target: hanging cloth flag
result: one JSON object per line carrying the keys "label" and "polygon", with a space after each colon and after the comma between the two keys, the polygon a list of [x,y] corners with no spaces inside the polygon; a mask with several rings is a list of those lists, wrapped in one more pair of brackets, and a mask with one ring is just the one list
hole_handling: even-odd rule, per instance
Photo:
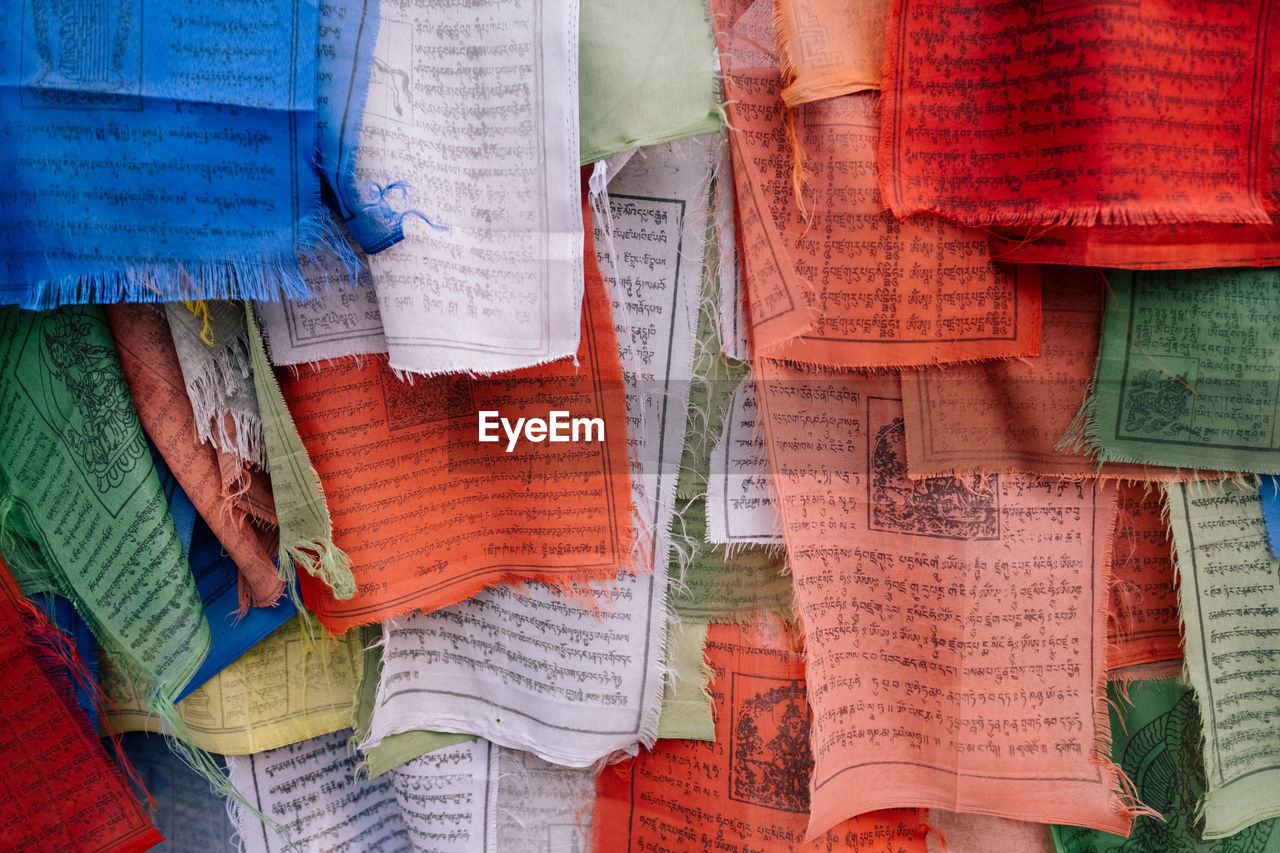
{"label": "hanging cloth flag", "polygon": [[167,462],[185,492],[233,560],[239,572],[239,601],[243,607],[268,605],[278,601],[285,589],[274,562],[276,551],[275,513],[265,474],[237,464],[230,479],[223,476],[218,455],[211,446],[199,442],[191,403],[184,389],[179,361],[165,315],[154,306],[113,304],[105,309],[124,375],[141,424]]}
{"label": "hanging cloth flag", "polygon": [[243,466],[267,467],[262,423],[250,368],[251,359],[243,304],[203,299],[193,303],[166,303],[164,309],[195,420],[196,434],[201,442],[210,444],[221,453],[232,456]]}
{"label": "hanging cloth flag", "polygon": [[777,47],[785,86],[781,94],[788,107],[836,96],[880,88],[881,65],[883,61],[885,24],[889,8],[889,0],[773,0]]}
{"label": "hanging cloth flag", "polygon": [[1109,757],[1105,695],[1110,546],[1115,517],[1115,486],[1101,480],[1062,481],[1007,474],[912,481],[906,478],[902,410],[898,381],[759,359],[756,365],[762,412],[794,582],[797,614],[806,627],[809,698],[814,711],[811,837],[853,815],[890,806],[918,805],[1032,821],[1052,820],[1124,833],[1138,807]]}
{"label": "hanging cloth flag", "polygon": [[[280,390],[290,407],[278,414],[295,428],[319,479],[333,528],[333,544],[348,555],[354,579],[349,595],[339,595],[307,571],[298,574],[303,597],[330,632],[460,602],[492,584],[536,580],[555,585],[611,576],[634,565],[624,390],[612,315],[596,265],[591,257],[577,366],[567,360],[481,380],[458,374],[408,381],[397,376],[383,358],[280,374]],[[534,441],[504,433],[500,417],[511,427],[522,418],[548,419],[552,410],[600,424],[594,432],[579,432],[579,443]],[[271,455],[284,546],[290,539],[277,478],[282,468]],[[497,413],[487,416],[489,443],[478,441],[480,411]]]}
{"label": "hanging cloth flag", "polygon": [[1280,651],[1276,646],[1280,631],[1280,563],[1269,552],[1257,489],[1224,481],[1171,484],[1165,487],[1180,584],[1180,612],[1186,628],[1185,669],[1201,710],[1202,737],[1194,737],[1204,759],[1205,791],[1196,808],[1196,818],[1204,818],[1204,838],[1225,838],[1263,820],[1280,817],[1280,801],[1274,796],[1280,775]]}
{"label": "hanging cloth flag", "polygon": [[380,25],[380,0],[327,0],[319,5],[319,41],[317,51],[317,161],[323,178],[325,198],[334,213],[367,254],[380,251],[403,239],[402,214],[394,210],[386,197],[386,188],[358,181],[355,170],[374,66],[378,61],[374,54]]}
{"label": "hanging cloth flag", "polygon": [[1280,433],[1275,429],[1277,397],[1274,365],[1280,345],[1280,269],[1237,269],[1172,271],[1112,271],[1107,276],[1110,287],[1091,392],[1061,446],[1084,447],[1101,461],[1280,474]]}
{"label": "hanging cloth flag", "polygon": [[719,131],[722,123],[714,39],[706,3],[695,0],[652,0],[641,5],[627,0],[594,0],[581,4],[579,42],[579,110],[581,126],[581,163],[591,163],[630,149]]}
{"label": "hanging cloth flag", "polygon": [[296,259],[327,245],[354,263],[321,203],[316,158],[318,5],[272,0],[252,7],[184,0],[166,3],[112,0],[89,4],[23,0],[11,5],[10,34],[0,48],[0,296],[0,303],[43,309],[66,303],[231,298],[275,299],[308,294]]}
{"label": "hanging cloth flag", "polygon": [[403,211],[404,241],[368,258],[393,369],[426,374],[467,371],[490,373],[523,368],[570,356],[577,350],[582,289],[582,221],[579,203],[578,0],[477,0],[464,5],[407,0],[381,20],[359,154],[359,175],[388,207]]}
{"label": "hanging cloth flag", "polygon": [[[740,255],[754,354],[795,361],[849,367],[903,366],[1034,355],[1040,350],[1039,267],[992,264],[986,234],[927,216],[900,223],[885,211],[876,184],[876,141],[882,129],[875,95],[850,95],[806,105],[791,116],[783,106],[778,58],[761,50],[774,42],[770,0],[758,0],[722,35],[728,112],[735,132],[730,134],[737,203]],[[886,122],[885,135],[895,130]]]}
{"label": "hanging cloth flag", "polygon": [[[192,742],[202,749],[225,755],[251,753],[286,745],[351,726],[355,691],[361,676],[363,639],[358,630],[339,638],[336,644],[313,641],[300,616],[294,617],[176,704],[176,712]],[[166,732],[166,724],[150,710],[144,693],[107,660],[102,663],[102,687],[113,703],[106,713],[112,730]]]}
{"label": "hanging cloth flag", "polygon": [[139,853],[164,840],[148,820],[118,769],[107,756],[83,712],[65,704],[65,689],[54,684],[36,660],[53,656],[61,639],[43,617],[23,598],[6,566],[0,561],[0,668],[5,674],[5,688],[0,693],[0,712],[6,724],[0,728],[0,762],[5,766],[4,796],[0,798],[0,846],[7,850],[69,851],[117,851]]}
{"label": "hanging cloth flag", "polygon": [[1014,3],[958,5],[947,0],[894,0],[888,23],[883,83],[885,127],[879,154],[881,191],[889,208],[898,218],[928,212],[971,225],[1144,225],[1182,223],[1248,223],[1269,226],[1269,171],[1280,64],[1273,61],[1280,32],[1280,10],[1268,0],[1189,8],[1176,0],[1088,4],[1054,0],[1036,4]]}
{"label": "hanging cloth flag", "polygon": [[627,762],[609,765],[596,778],[596,800],[592,821],[592,850],[601,853],[661,850],[715,850],[727,827],[736,849],[791,853],[830,850],[925,852],[925,828],[916,809],[892,809],[859,815],[805,843],[813,762],[809,739],[813,715],[808,704],[804,661],[788,626],[774,617],[739,625],[714,625],[708,633],[707,660],[713,674],[710,688],[715,707],[715,742],[667,740]]}
{"label": "hanging cloth flag", "polygon": [[100,308],[75,306],[39,313],[7,308],[0,311],[0,550],[26,593],[53,591],[72,600],[108,653],[151,691],[150,702],[163,715],[203,660],[211,642],[198,593],[127,388],[103,314]]}
{"label": "hanging cloth flag", "polygon": [[1178,586],[1174,571],[1170,531],[1164,517],[1164,495],[1154,484],[1122,481],[1118,484],[1118,510],[1115,529],[1111,568],[1113,578],[1109,627],[1110,647],[1107,662],[1110,669],[1182,658],[1182,637],[1178,606]]}

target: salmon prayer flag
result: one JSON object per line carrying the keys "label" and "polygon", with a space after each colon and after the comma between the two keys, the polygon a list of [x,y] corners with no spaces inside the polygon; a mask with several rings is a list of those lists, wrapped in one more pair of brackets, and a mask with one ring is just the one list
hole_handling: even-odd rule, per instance
{"label": "salmon prayer flag", "polygon": [[0,666],[7,675],[0,691],[0,712],[6,724],[0,728],[0,762],[5,767],[0,804],[0,848],[7,850],[66,851],[144,851],[164,840],[147,818],[116,766],[110,761],[83,711],[64,702],[64,691],[50,679],[37,661],[54,653],[47,643],[58,643],[48,622],[23,598],[6,565],[0,561]]}
{"label": "salmon prayer flag", "polygon": [[242,607],[271,605],[279,600],[285,589],[273,560],[277,550],[275,515],[265,473],[251,471],[246,465],[235,464],[230,479],[224,476],[220,452],[197,439],[196,424],[167,319],[152,306],[120,304],[105,309],[123,373],[142,426],[162,454],[180,485],[239,569],[239,599]]}
{"label": "salmon prayer flag", "polygon": [[853,818],[809,841],[804,840],[809,800],[808,779],[814,766],[808,740],[812,715],[807,703],[804,660],[790,628],[775,617],[741,625],[712,625],[707,633],[706,659],[714,674],[709,687],[715,706],[715,741],[663,740],[630,761],[607,766],[596,778],[596,800],[592,818],[592,849],[598,853],[668,850],[735,850],[771,853],[847,850],[882,853],[925,853],[925,825],[916,809],[883,810]]}
{"label": "salmon prayer flag", "polygon": [[890,0],[775,0],[775,22],[777,29],[777,49],[786,86],[781,95],[789,108],[816,100],[867,90],[879,90],[883,57],[885,24]]}
{"label": "salmon prayer flag", "polygon": [[[382,357],[278,374],[280,387],[321,484],[332,519],[334,544],[348,555],[358,591],[340,601],[326,585],[301,571],[298,579],[304,600],[332,633],[421,610],[426,613],[469,598],[486,586],[507,582],[541,581],[556,587],[585,579],[611,577],[632,566],[632,516],[624,386],[612,318],[589,233],[586,238],[587,282],[577,363],[565,360],[483,379],[457,374],[399,379]],[[577,441],[552,442],[506,433],[521,417],[548,420],[552,411],[568,412],[571,418],[599,421],[599,428],[580,424]],[[479,442],[479,412],[497,412],[490,420],[494,442]]]}
{"label": "salmon prayer flag", "polygon": [[1081,451],[1055,447],[1071,426],[1093,375],[1103,314],[1105,277],[1101,270],[1046,266],[1042,271],[1043,326],[1040,357],[904,370],[902,376],[908,476],[914,479],[946,475],[1010,472],[1069,477],[1090,476],[1156,481],[1190,479],[1193,471],[1118,462],[1099,463]]}
{"label": "salmon prayer flag", "polygon": [[1182,658],[1182,641],[1178,605],[1178,588],[1174,570],[1169,526],[1164,522],[1164,493],[1154,485],[1122,481],[1118,486],[1118,510],[1112,558],[1113,584],[1111,594],[1112,619],[1109,627],[1112,647],[1108,659],[1109,668],[1114,668]]}
{"label": "salmon prayer flag", "polygon": [[1280,34],[1280,12],[1270,0],[1244,0],[1233,4],[1189,5],[1176,0],[1082,3],[1071,0],[1047,0],[1041,3],[957,4],[944,0],[895,0],[888,21],[883,86],[885,127],[880,149],[881,191],[896,216],[932,213],[972,225],[1148,225],[1172,223],[1269,223],[1269,167],[1280,64],[1272,61]]}
{"label": "salmon prayer flag", "polygon": [[899,382],[757,359],[757,379],[767,445],[793,574],[797,615],[805,626],[814,756],[810,837],[854,815],[886,807],[923,806],[1037,822],[1056,822],[1126,833],[1136,807],[1110,757],[1104,693],[1111,533],[1115,522],[1115,486],[1100,480],[1061,481],[1010,474],[907,480]]}
{"label": "salmon prayer flag", "polygon": [[[768,0],[757,0],[722,37],[727,105],[734,132],[730,134],[739,231],[740,259],[755,353],[789,360],[841,366],[904,366],[1035,354],[1039,348],[1040,310],[1038,267],[994,265],[989,257],[987,234],[928,217],[901,223],[885,212],[876,185],[875,150],[880,124],[875,95],[852,95],[810,103],[786,118],[777,58],[762,47],[773,44],[772,7]],[[801,160],[808,177],[798,189],[793,181],[793,158]]]}

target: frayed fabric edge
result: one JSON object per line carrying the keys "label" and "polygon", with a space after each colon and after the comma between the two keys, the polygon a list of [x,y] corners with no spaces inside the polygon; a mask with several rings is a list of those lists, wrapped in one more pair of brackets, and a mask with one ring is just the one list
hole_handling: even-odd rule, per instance
{"label": "frayed fabric edge", "polygon": [[317,205],[318,210],[299,223],[300,245],[283,250],[238,254],[217,261],[168,261],[45,280],[30,285],[20,306],[30,310],[46,310],[73,304],[131,302],[185,302],[205,299],[275,301],[287,298],[305,300],[313,295],[302,274],[299,258],[318,262],[320,255],[330,253],[338,259],[348,277],[354,282],[363,265],[336,227],[326,209]]}

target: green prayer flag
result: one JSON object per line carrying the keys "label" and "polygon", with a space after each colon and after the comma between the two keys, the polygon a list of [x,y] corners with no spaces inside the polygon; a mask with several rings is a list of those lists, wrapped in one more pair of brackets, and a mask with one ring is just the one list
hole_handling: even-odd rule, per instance
{"label": "green prayer flag", "polygon": [[1277,425],[1280,390],[1275,369],[1280,360],[1280,269],[1239,268],[1214,270],[1111,271],[1098,360],[1091,393],[1073,429],[1059,446],[1086,447],[1101,461],[1138,463],[1195,469],[1280,473],[1280,430]]}
{"label": "green prayer flag", "polygon": [[71,600],[110,655],[151,691],[151,705],[166,713],[179,692],[203,662],[210,645],[210,634],[197,589],[127,388],[104,316],[99,307],[68,307],[46,312],[31,312],[9,307],[0,310],[0,550],[25,594],[51,591]]}
{"label": "green prayer flag", "polygon": [[671,671],[664,689],[657,737],[709,741],[715,741],[713,707],[712,697],[709,692],[709,682],[712,672],[705,662],[704,653],[708,626],[706,622],[684,621],[669,626],[666,638],[665,659],[667,668]]}
{"label": "green prayer flag", "polygon": [[253,310],[246,304],[246,322],[253,380],[262,421],[263,439],[271,473],[273,494],[279,527],[279,563],[283,573],[291,563],[326,583],[338,599],[351,598],[355,593],[355,583],[347,555],[333,543],[331,520],[321,484],[285,402],[269,362]]}
{"label": "green prayer flag", "polygon": [[[765,611],[787,619],[792,618],[791,578],[783,574],[785,559],[782,550],[753,546],[733,549],[731,556],[724,546],[711,545],[706,538],[706,497],[711,454],[730,408],[734,391],[748,372],[745,363],[724,357],[717,331],[716,310],[711,294],[717,285],[708,273],[703,279],[690,398],[690,411],[677,486],[677,511],[673,525],[673,539],[677,544],[678,557],[670,562],[669,606],[679,618],[711,623],[746,623]],[[715,240],[708,240],[708,253],[714,252]]]}
{"label": "green prayer flag", "polygon": [[678,520],[691,545],[691,553],[685,566],[683,587],[671,589],[668,602],[681,619],[692,619],[715,623],[746,623],[765,611],[786,619],[793,618],[791,577],[783,573],[785,562],[783,550],[757,546],[734,548],[730,555],[725,546],[715,546],[705,541],[705,501],[695,499],[680,514]]}
{"label": "green prayer flag", "polygon": [[1162,814],[1163,821],[1146,816],[1135,817],[1129,838],[1082,827],[1053,826],[1054,843],[1060,853],[1280,853],[1280,832],[1275,831],[1274,821],[1268,820],[1248,826],[1235,835],[1215,840],[1201,841],[1202,825],[1196,820],[1197,805],[1205,790],[1205,775],[1200,749],[1201,720],[1194,693],[1173,679],[1134,682],[1127,687],[1127,701],[1114,683],[1109,688],[1113,759],[1135,785],[1140,800]]}
{"label": "green prayer flag", "polygon": [[1230,836],[1259,821],[1280,816],[1280,643],[1280,564],[1270,552],[1257,488],[1232,481],[1167,484],[1165,489],[1179,582],[1180,613],[1185,629],[1185,666],[1203,718],[1206,791],[1201,806],[1207,838]]}
{"label": "green prayer flag", "polygon": [[590,163],[630,149],[720,131],[722,124],[715,46],[706,3],[695,0],[652,0],[643,4],[623,0],[597,0],[581,4],[579,28],[579,94],[581,163]]}

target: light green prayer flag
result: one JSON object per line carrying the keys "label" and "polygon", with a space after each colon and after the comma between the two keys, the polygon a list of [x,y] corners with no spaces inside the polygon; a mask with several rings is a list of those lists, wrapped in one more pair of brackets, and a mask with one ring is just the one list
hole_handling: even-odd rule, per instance
{"label": "light green prayer flag", "polygon": [[1271,820],[1256,823],[1231,836],[1217,840],[1201,841],[1202,827],[1196,818],[1197,805],[1205,790],[1205,778],[1200,748],[1201,720],[1194,693],[1173,679],[1132,682],[1125,698],[1113,683],[1109,688],[1113,759],[1135,785],[1140,800],[1162,814],[1163,821],[1146,816],[1135,817],[1129,838],[1086,828],[1065,826],[1052,827],[1054,843],[1060,853],[1280,853],[1280,834]]}
{"label": "light green prayer flag", "polygon": [[1185,665],[1203,718],[1206,791],[1201,807],[1207,838],[1222,838],[1280,814],[1280,563],[1270,553],[1257,488],[1226,482],[1167,484],[1165,490],[1179,579],[1180,612],[1185,629]]}
{"label": "light green prayer flag", "polygon": [[168,714],[178,693],[202,663],[210,645],[210,633],[196,587],[120,367],[113,341],[100,308],[85,306],[36,313],[10,307],[0,310],[0,550],[25,594],[52,591],[71,600],[109,654],[139,682],[148,685],[152,707]]}
{"label": "light green prayer flag", "polygon": [[322,487],[285,402],[269,362],[253,310],[246,304],[246,319],[253,380],[262,422],[263,438],[270,469],[274,501],[279,527],[280,552],[278,561],[284,573],[290,563],[303,569],[329,586],[337,599],[351,598],[355,593],[355,583],[348,558],[332,541],[332,525]]}
{"label": "light green prayer flag", "polygon": [[1091,394],[1072,430],[1059,446],[1084,447],[1102,461],[1138,463],[1207,470],[1280,473],[1280,431],[1277,427],[1280,396],[1280,270],[1240,268],[1219,270],[1111,271],[1099,353]]}
{"label": "light green prayer flag", "polygon": [[710,741],[715,741],[713,706],[708,683],[712,674],[704,659],[705,646],[708,627],[707,622],[684,621],[668,626],[664,659],[672,674],[664,687],[657,737]]}
{"label": "light green prayer flag", "polygon": [[[409,731],[384,736],[378,746],[363,751],[362,766],[369,778],[376,778],[421,756],[445,747],[475,739],[472,735],[423,731]],[[376,690],[381,679],[382,665],[381,645],[373,645],[381,631],[378,625],[353,629],[361,632],[364,658],[362,674],[356,694],[353,712],[354,732],[352,740],[358,744],[367,739],[376,702]]]}
{"label": "light green prayer flag", "polygon": [[625,0],[589,0],[580,6],[579,57],[579,95],[581,163],[590,163],[630,149],[719,131],[722,125],[715,45],[705,0],[651,0],[642,4]]}
{"label": "light green prayer flag", "polygon": [[[766,611],[785,619],[793,619],[791,577],[783,574],[785,560],[781,550],[752,546],[734,549],[731,556],[725,547],[707,543],[705,497],[715,439],[720,435],[736,389],[748,371],[744,363],[724,357],[717,333],[716,309],[710,294],[717,288],[709,273],[703,279],[690,399],[690,412],[677,487],[677,511],[673,526],[673,540],[677,543],[676,556],[670,563],[668,605],[681,619],[715,623],[747,623]],[[714,252],[715,240],[708,240],[708,253]]]}

